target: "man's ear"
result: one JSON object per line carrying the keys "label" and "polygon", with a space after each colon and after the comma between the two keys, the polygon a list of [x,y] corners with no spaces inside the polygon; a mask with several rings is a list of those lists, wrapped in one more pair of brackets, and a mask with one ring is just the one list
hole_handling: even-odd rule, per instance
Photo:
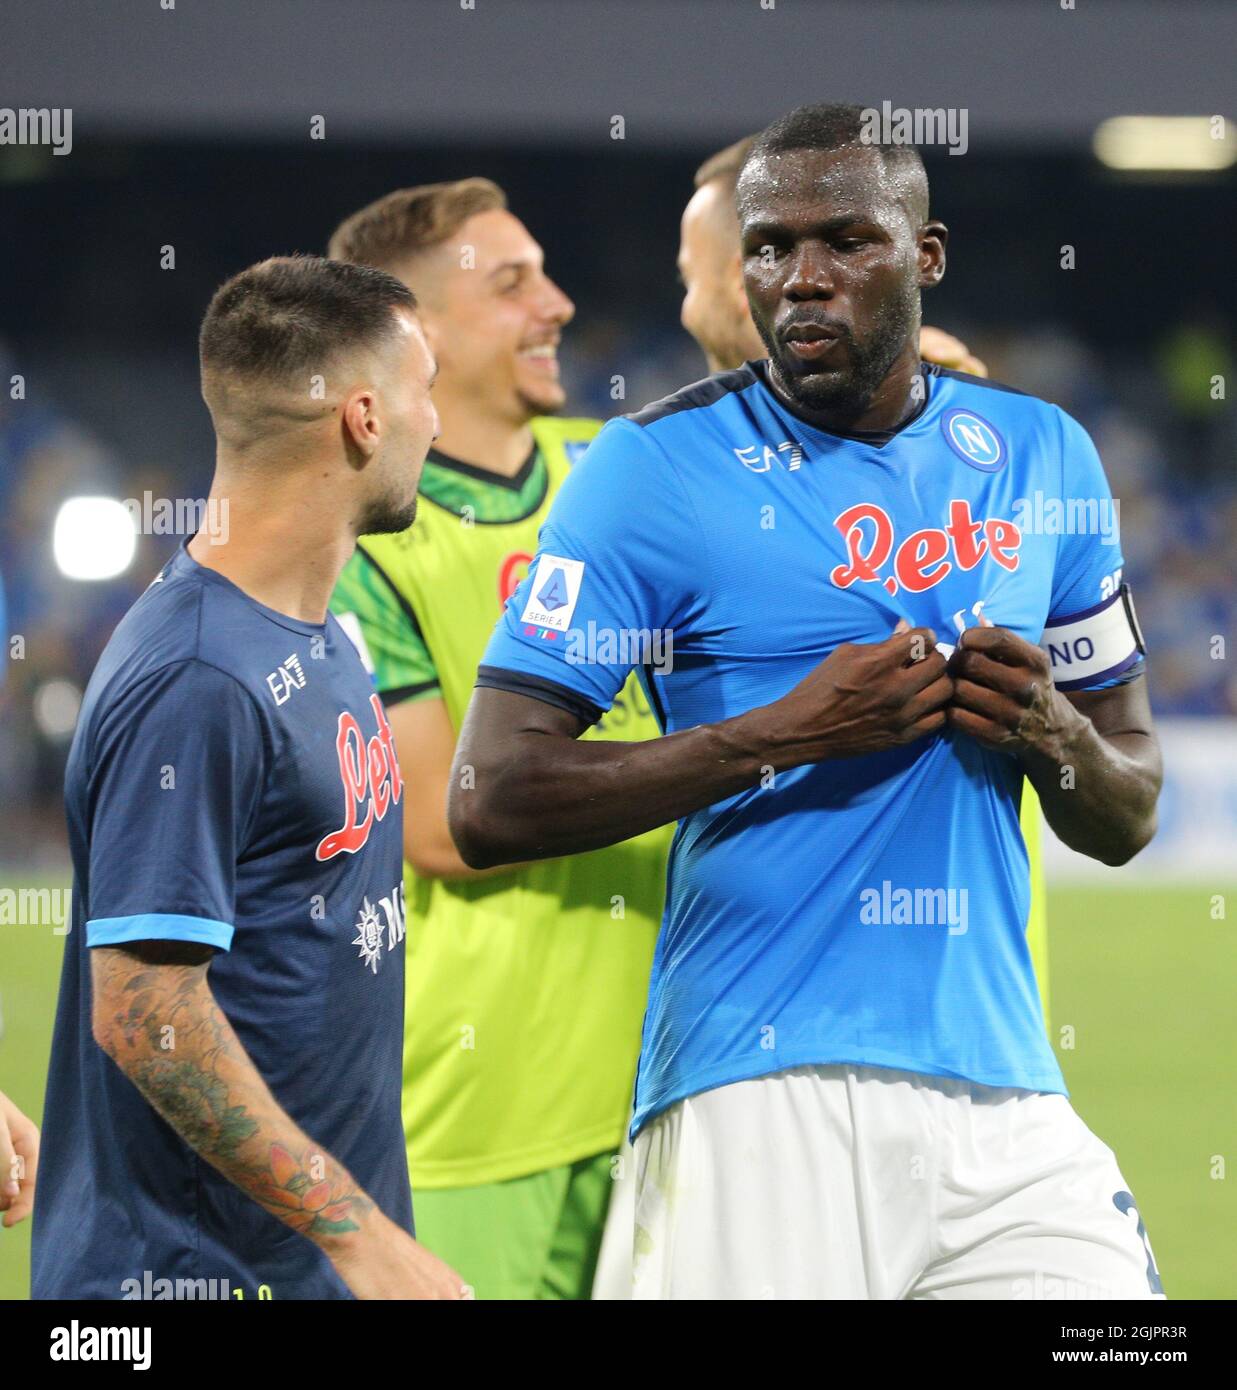
{"label": "man's ear", "polygon": [[920,226],[918,237],[918,253],[919,285],[920,289],[933,287],[943,279],[946,267],[946,249],[949,231],[943,222],[933,220]]}
{"label": "man's ear", "polygon": [[349,460],[352,466],[359,469],[365,466],[377,451],[380,433],[377,411],[377,391],[372,387],[358,387],[348,394],[342,403],[340,424]]}

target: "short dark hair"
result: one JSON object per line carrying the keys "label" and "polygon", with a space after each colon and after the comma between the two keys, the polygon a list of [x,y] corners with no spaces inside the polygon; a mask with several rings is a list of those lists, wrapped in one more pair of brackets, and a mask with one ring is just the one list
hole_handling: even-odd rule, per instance
{"label": "short dark hair", "polygon": [[755,137],[744,162],[766,155],[802,149],[832,151],[852,146],[873,148],[880,152],[885,170],[906,186],[908,202],[911,198],[922,205],[917,209],[925,219],[928,211],[928,191],[927,178],[920,152],[911,144],[887,142],[871,138],[871,109],[854,104],[822,103],[801,106],[778,118]]}
{"label": "short dark hair", "polygon": [[203,376],[221,372],[247,379],[278,381],[308,370],[320,370],[323,362],[352,347],[377,343],[396,332],[395,310],[416,311],[417,301],[407,286],[390,274],[374,268],[342,263],[311,255],[294,255],[267,259],[233,276],[216,291],[206,312],[199,335],[199,354]]}

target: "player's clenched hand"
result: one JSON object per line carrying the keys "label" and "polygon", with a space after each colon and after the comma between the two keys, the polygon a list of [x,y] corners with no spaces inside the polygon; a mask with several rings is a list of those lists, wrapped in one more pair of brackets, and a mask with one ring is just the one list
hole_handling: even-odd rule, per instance
{"label": "player's clenched hand", "polygon": [[1063,742],[1082,716],[1055,689],[1046,652],[999,625],[964,629],[948,667],[954,679],[954,695],[946,716],[951,727],[969,735],[987,747],[1017,755],[1032,748],[1050,751]]}
{"label": "player's clenched hand", "polygon": [[907,629],[904,620],[890,637],[880,643],[840,645],[788,694],[769,708],[778,715],[777,737],[795,748],[798,762],[857,756],[904,744],[940,730],[945,724],[945,708],[954,691],[944,658],[936,649],[936,637],[930,628]]}
{"label": "player's clenched hand", "polygon": [[469,1296],[467,1287],[460,1276],[392,1221],[374,1214],[361,1231],[349,1237],[329,1254],[335,1269],[358,1300],[442,1300],[458,1301]]}
{"label": "player's clenched hand", "polygon": [[6,1228],[11,1227],[32,1214],[39,1148],[39,1129],[4,1093],[0,1091],[0,1212],[4,1212],[2,1224]]}

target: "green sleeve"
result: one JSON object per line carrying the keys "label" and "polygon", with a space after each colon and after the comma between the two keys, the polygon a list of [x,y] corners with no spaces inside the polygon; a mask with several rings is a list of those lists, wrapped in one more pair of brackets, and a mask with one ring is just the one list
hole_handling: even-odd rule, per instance
{"label": "green sleeve", "polygon": [[438,675],[411,604],[371,554],[359,545],[342,572],[329,605],[355,643],[359,634],[362,659],[374,675],[376,686],[388,707],[413,698],[441,697]]}

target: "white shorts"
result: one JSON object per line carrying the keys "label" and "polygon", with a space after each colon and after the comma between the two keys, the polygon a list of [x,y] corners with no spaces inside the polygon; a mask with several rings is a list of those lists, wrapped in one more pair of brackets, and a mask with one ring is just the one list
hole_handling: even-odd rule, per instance
{"label": "white shorts", "polygon": [[647,1299],[1145,1299],[1164,1296],[1143,1225],[1112,1152],[1085,1127],[1064,1096],[981,1085],[884,1068],[833,1065],[801,1067],[699,1093],[659,1114],[637,1137],[633,1297]]}

